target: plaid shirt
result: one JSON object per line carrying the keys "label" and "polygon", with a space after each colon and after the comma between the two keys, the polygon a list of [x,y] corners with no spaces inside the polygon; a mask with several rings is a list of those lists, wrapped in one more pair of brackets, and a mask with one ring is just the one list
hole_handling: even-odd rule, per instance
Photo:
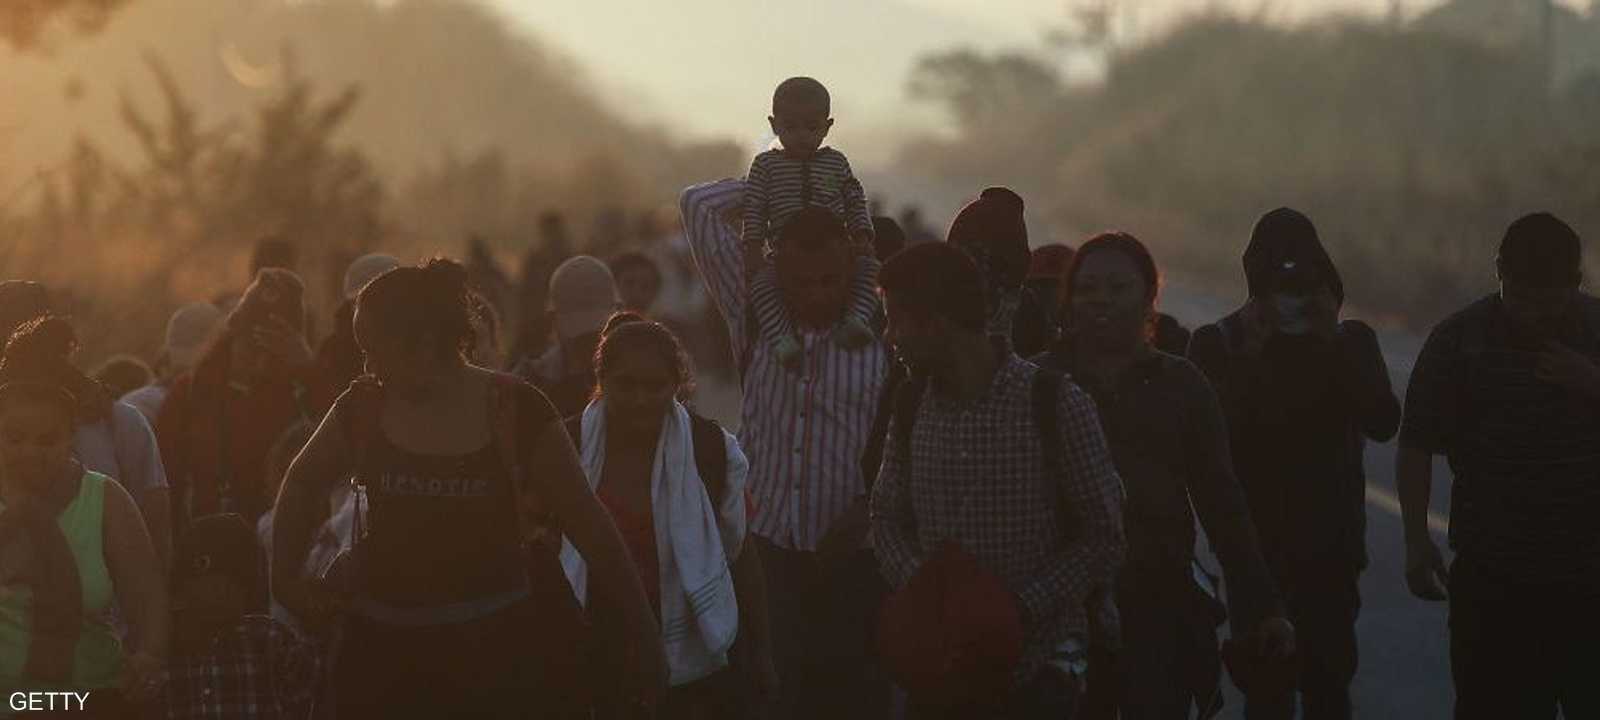
{"label": "plaid shirt", "polygon": [[164,699],[167,719],[268,719],[308,717],[321,666],[321,655],[317,647],[298,637],[284,625],[264,616],[247,616],[236,626],[216,635],[206,652],[192,656],[174,658],[168,670]]}
{"label": "plaid shirt", "polygon": [[[928,390],[918,409],[910,440],[910,468],[891,446],[872,494],[873,542],[887,579],[895,587],[903,586],[917,570],[924,556],[949,539],[957,542],[1012,588],[1022,609],[1027,639],[1017,677],[1025,679],[1069,641],[1086,644],[1091,626],[1115,634],[1118,620],[1110,594],[1125,551],[1122,523],[1123,490],[1091,399],[1072,382],[1063,382],[1058,410],[1066,477],[1050,478],[1033,417],[1031,390],[1037,366],[1009,354],[982,397],[969,405]],[[1074,513],[1075,538],[1067,540],[1063,509]],[[896,437],[898,417],[890,422],[890,443]]]}

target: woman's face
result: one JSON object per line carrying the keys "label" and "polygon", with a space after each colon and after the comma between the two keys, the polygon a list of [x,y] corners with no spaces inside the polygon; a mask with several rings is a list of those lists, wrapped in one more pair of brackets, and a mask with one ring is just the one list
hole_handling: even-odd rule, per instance
{"label": "woman's face", "polygon": [[1101,347],[1127,347],[1142,341],[1151,311],[1150,290],[1132,258],[1122,252],[1109,250],[1094,253],[1085,259],[1072,280],[1071,326],[1080,338]]}
{"label": "woman's face", "polygon": [[353,319],[353,326],[357,342],[365,356],[365,371],[375,376],[386,385],[397,387],[415,387],[425,385],[439,374],[438,364],[421,349],[433,346],[424,338],[418,342],[409,343],[389,332],[358,308]]}
{"label": "woman's face", "polygon": [[8,478],[29,485],[56,481],[72,458],[74,431],[73,418],[67,410],[54,403],[38,399],[17,398],[0,406],[0,466]]}
{"label": "woman's face", "polygon": [[598,378],[601,394],[607,401],[607,422],[646,428],[658,424],[670,407],[678,390],[679,379],[670,364],[650,353],[632,353],[615,358],[604,375]]}

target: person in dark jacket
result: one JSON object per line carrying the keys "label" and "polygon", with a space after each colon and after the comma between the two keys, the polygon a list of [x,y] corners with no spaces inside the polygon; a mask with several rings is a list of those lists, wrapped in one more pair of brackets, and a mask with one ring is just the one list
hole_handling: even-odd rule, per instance
{"label": "person in dark jacket", "polygon": [[[1298,632],[1300,692],[1305,719],[1351,718],[1350,686],[1357,668],[1356,621],[1360,605],[1358,577],[1366,565],[1364,442],[1389,440],[1397,431],[1401,413],[1374,330],[1364,322],[1337,319],[1345,297],[1342,280],[1309,218],[1296,211],[1280,207],[1259,219],[1243,258],[1250,297],[1241,309],[1193,333],[1189,358],[1206,373],[1221,398],[1233,446],[1233,458],[1269,563]],[[1251,718],[1291,718],[1295,710],[1293,690],[1248,692]]]}
{"label": "person in dark jacket", "polygon": [[[1129,551],[1118,581],[1117,601],[1122,621],[1122,643],[1103,685],[1092,683],[1080,717],[1130,720],[1187,720],[1197,706],[1204,718],[1220,705],[1220,662],[1215,635],[1221,609],[1194,578],[1196,513],[1226,572],[1235,634],[1280,658],[1293,652],[1294,634],[1265,563],[1240,484],[1233,470],[1221,407],[1205,376],[1186,359],[1163,352],[1153,345],[1160,277],[1155,261],[1143,243],[1127,233],[1105,233],[1086,242],[1063,274],[1065,305],[1076,331],[1033,361],[1042,367],[1067,373],[1094,398],[1126,495],[1124,525]],[[1190,682],[1188,669],[1211,667],[1208,681]]]}

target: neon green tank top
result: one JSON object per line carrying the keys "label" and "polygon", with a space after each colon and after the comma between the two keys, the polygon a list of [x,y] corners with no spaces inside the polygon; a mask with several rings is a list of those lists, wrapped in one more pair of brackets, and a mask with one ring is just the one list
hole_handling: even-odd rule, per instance
{"label": "neon green tank top", "polygon": [[32,591],[27,585],[0,586],[0,690],[80,691],[116,687],[124,653],[108,614],[113,601],[113,587],[103,550],[103,517],[106,476],[87,471],[81,481],[78,494],[62,513],[58,521],[76,561],[81,582],[84,612],[83,626],[76,650],[73,679],[68,687],[51,687],[22,678],[22,669],[26,660],[31,629]]}

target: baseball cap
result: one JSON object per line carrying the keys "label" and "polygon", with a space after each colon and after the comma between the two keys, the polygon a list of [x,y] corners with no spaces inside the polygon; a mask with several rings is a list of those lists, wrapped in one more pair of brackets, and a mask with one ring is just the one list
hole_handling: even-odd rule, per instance
{"label": "baseball cap", "polygon": [[558,337],[564,340],[587,334],[600,332],[609,318],[620,307],[620,297],[613,275],[604,262],[591,256],[581,255],[569,259],[560,265],[552,275],[549,290],[550,305],[555,317],[555,324]]}
{"label": "baseball cap", "polygon": [[368,283],[387,272],[401,266],[401,262],[394,256],[382,253],[371,253],[358,258],[349,265],[345,273],[342,286],[343,296],[346,300],[354,300]]}
{"label": "baseball cap", "polygon": [[210,303],[201,302],[183,306],[173,313],[166,326],[164,349],[171,362],[178,367],[191,367],[199,360],[224,317],[224,312]]}

